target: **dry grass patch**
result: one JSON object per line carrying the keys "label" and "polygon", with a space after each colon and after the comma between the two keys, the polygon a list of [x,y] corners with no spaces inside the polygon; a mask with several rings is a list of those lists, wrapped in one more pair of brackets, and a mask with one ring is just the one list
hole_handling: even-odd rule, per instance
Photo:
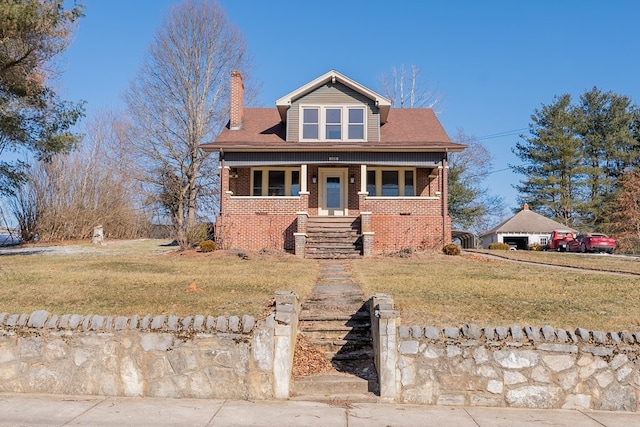
{"label": "dry grass patch", "polygon": [[393,295],[397,308],[402,312],[402,323],[410,325],[457,326],[467,323],[498,326],[521,325],[548,325],[570,329],[581,327],[597,330],[637,330],[640,323],[640,278],[575,271],[488,259],[475,255],[453,257],[433,253],[407,259],[385,258],[355,261],[352,270],[367,296],[376,293],[387,293]]}
{"label": "dry grass patch", "polygon": [[193,252],[178,253],[174,247],[162,246],[159,240],[124,242],[103,246],[82,245],[63,248],[59,251],[38,253],[39,247],[35,246],[27,254],[0,255],[0,312],[29,313],[35,310],[44,309],[57,314],[71,313],[113,315],[153,314],[196,315],[251,315],[261,318],[270,310],[275,290],[293,290],[303,297],[309,294],[318,274],[318,264],[310,260],[302,260],[284,253],[248,253],[248,259],[243,259],[235,253],[221,251],[205,254]]}

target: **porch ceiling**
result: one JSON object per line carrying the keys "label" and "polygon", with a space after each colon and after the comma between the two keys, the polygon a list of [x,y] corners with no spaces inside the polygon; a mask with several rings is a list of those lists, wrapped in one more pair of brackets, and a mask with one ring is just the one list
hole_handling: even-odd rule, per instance
{"label": "porch ceiling", "polygon": [[388,166],[427,167],[433,168],[442,164],[443,153],[417,153],[395,152],[386,153],[370,152],[292,152],[284,153],[264,152],[260,153],[250,152],[228,152],[224,154],[225,165],[232,167],[242,167],[268,165],[277,165],[326,164],[330,165],[361,164]]}

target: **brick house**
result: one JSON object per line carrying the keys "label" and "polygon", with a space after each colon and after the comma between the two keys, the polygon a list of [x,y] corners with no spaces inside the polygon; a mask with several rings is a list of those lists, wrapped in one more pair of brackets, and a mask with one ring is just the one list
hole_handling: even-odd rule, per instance
{"label": "brick house", "polygon": [[213,143],[204,144],[203,149],[219,152],[221,193],[219,214],[216,220],[216,237],[221,247],[255,250],[264,248],[283,249],[308,257],[341,257],[369,255],[375,252],[438,247],[451,241],[451,227],[447,203],[447,153],[460,151],[466,146],[452,143],[431,108],[393,109],[389,100],[336,71],[332,70],[277,100],[275,108],[243,108],[244,88],[240,72],[231,72],[231,98],[230,121]]}

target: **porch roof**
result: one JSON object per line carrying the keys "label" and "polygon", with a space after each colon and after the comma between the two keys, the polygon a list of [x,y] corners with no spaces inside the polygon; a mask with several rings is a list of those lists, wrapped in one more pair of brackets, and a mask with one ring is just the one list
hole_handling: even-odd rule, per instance
{"label": "porch roof", "polygon": [[421,152],[417,153],[411,152],[348,152],[332,151],[274,152],[246,152],[230,151],[224,153],[225,164],[230,167],[269,166],[298,166],[302,164],[317,165],[347,165],[352,164],[357,165],[364,164],[372,166],[421,167],[433,168],[442,165],[443,156],[442,152]]}

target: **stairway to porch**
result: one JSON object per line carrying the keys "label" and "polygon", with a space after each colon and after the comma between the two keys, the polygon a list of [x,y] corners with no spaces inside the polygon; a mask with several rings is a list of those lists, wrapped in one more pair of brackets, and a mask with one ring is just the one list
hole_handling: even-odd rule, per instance
{"label": "stairway to porch", "polygon": [[307,221],[307,236],[305,250],[305,257],[317,259],[347,259],[360,258],[362,254],[361,222],[360,217],[346,216],[317,216],[315,217],[309,217]]}

